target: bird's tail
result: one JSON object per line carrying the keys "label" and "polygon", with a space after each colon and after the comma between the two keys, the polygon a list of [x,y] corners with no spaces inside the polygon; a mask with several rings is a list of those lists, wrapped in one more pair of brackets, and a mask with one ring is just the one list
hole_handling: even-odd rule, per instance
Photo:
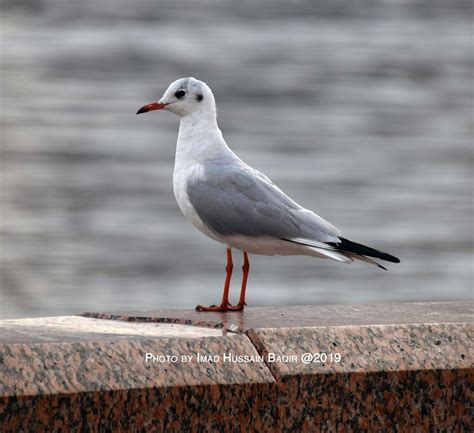
{"label": "bird's tail", "polygon": [[334,260],[347,263],[356,260],[364,261],[377,266],[382,269],[387,270],[387,269],[371,258],[375,258],[395,263],[399,263],[400,259],[394,256],[351,241],[342,237],[339,237],[340,242],[320,242],[301,238],[285,239],[281,239],[286,241],[303,245],[315,252],[321,257],[328,257]]}

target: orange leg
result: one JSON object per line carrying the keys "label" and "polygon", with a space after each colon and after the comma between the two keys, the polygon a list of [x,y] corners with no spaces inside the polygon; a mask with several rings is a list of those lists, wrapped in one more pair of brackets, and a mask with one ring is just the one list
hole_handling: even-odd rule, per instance
{"label": "orange leg", "polygon": [[247,252],[243,252],[244,263],[242,267],[243,274],[242,281],[241,290],[238,305],[229,307],[230,310],[235,311],[242,311],[244,308],[246,304],[245,299],[247,282],[249,273],[250,265]]}
{"label": "orange leg", "polygon": [[232,273],[233,268],[232,255],[231,249],[227,248],[227,255],[226,276],[221,304],[220,306],[214,305],[207,307],[200,305],[196,306],[196,311],[211,311],[220,312],[227,311],[231,310],[229,302],[229,291]]}
{"label": "orange leg", "polygon": [[243,275],[241,289],[238,306],[242,306],[242,310],[246,304],[245,299],[248,276],[249,276],[250,265],[247,252],[243,252],[244,262],[243,267],[242,265]]}

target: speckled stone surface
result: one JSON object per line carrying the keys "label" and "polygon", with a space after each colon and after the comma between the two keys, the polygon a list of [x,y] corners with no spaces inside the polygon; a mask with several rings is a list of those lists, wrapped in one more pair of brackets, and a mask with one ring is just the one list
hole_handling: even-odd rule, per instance
{"label": "speckled stone surface", "polygon": [[60,316],[26,319],[4,320],[0,322],[0,344],[13,343],[72,342],[77,341],[101,341],[137,338],[164,337],[196,337],[219,336],[226,334],[225,330],[168,323],[132,323],[120,321],[108,321],[77,316]]}
{"label": "speckled stone surface", "polygon": [[264,328],[281,328],[327,326],[366,325],[440,323],[455,323],[469,321],[473,321],[474,313],[474,301],[457,302],[431,302],[351,305],[320,305],[265,307],[254,307],[246,308],[244,312],[217,313],[211,312],[198,312],[193,309],[185,310],[161,310],[118,312],[84,313],[84,316],[89,317],[137,322],[150,322],[173,323],[228,329],[234,332],[241,332],[249,329]]}
{"label": "speckled stone surface", "polygon": [[[469,406],[473,398],[471,388],[474,377],[473,339],[474,327],[472,323],[459,324],[350,326],[330,327],[261,329],[249,330],[248,334],[258,350],[264,357],[277,382],[281,384],[280,425],[282,432],[313,431],[315,424],[321,431],[334,432],[372,431],[415,432],[474,432]],[[307,357],[308,364],[302,363],[302,357],[306,354],[313,354]]]}
{"label": "speckled stone surface", "polygon": [[[241,334],[222,335],[222,330],[201,329],[179,325],[169,325],[151,324],[118,324],[102,321],[102,326],[93,319],[71,317],[70,325],[65,318],[29,319],[22,324],[17,321],[0,322],[0,432],[92,431],[115,432],[221,431],[225,432],[238,431],[235,426],[241,425],[248,430],[258,427],[262,431],[272,431],[275,416],[272,395],[275,380],[263,361],[258,359],[258,354],[248,338]],[[222,356],[226,353],[254,357],[253,362],[226,362]],[[198,354],[202,356],[221,355],[219,360],[198,361]],[[80,318],[78,329],[71,329],[66,339],[66,329],[76,322]],[[46,343],[45,327],[51,328],[51,338]],[[10,340],[15,335],[20,336],[21,343],[15,343]],[[146,362],[147,353],[163,359],[150,359]],[[11,333],[15,323],[17,334]],[[59,336],[68,341],[58,342]],[[181,359],[186,354],[187,362]],[[177,335],[170,337],[170,332]]]}
{"label": "speckled stone surface", "polygon": [[[242,313],[213,314],[190,311],[168,311],[88,314],[84,317],[69,317],[0,321],[0,432],[82,431],[87,432],[399,432],[474,432],[469,409],[474,399],[473,302],[448,302],[380,305],[251,308]],[[145,362],[147,354],[176,357],[177,362]],[[224,361],[224,353],[252,357],[247,363],[243,358]],[[309,353],[315,362],[302,362],[304,353]],[[197,359],[197,354],[215,356],[219,359]],[[191,355],[192,359],[185,363],[181,357]],[[102,320],[92,316],[120,320]]]}

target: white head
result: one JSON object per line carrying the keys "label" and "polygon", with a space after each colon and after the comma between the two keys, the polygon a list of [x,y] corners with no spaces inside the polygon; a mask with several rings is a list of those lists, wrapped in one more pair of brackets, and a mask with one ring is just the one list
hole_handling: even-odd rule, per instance
{"label": "white head", "polygon": [[139,114],[155,110],[164,109],[173,113],[180,117],[184,117],[194,113],[201,112],[204,114],[210,114],[214,116],[216,112],[215,101],[212,91],[207,84],[192,77],[178,79],[170,84],[160,100],[146,105],[138,110],[136,114]]}

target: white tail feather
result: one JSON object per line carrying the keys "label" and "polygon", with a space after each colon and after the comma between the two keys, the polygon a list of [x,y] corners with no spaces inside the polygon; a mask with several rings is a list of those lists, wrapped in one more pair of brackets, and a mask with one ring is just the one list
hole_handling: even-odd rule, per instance
{"label": "white tail feather", "polygon": [[348,263],[353,262],[353,259],[340,253],[335,250],[325,248],[321,248],[309,246],[307,246],[307,248],[318,253],[319,254],[340,262]]}
{"label": "white tail feather", "polygon": [[317,253],[322,256],[324,256],[340,262],[348,263],[353,262],[353,258],[337,251],[335,248],[323,242],[301,238],[293,238],[288,241],[300,244]]}
{"label": "white tail feather", "polygon": [[289,240],[291,241],[305,246],[309,249],[319,254],[340,262],[349,263],[355,260],[363,261],[377,266],[383,269],[387,269],[381,265],[377,262],[369,257],[350,252],[340,251],[329,245],[323,242],[302,238],[293,238]]}

